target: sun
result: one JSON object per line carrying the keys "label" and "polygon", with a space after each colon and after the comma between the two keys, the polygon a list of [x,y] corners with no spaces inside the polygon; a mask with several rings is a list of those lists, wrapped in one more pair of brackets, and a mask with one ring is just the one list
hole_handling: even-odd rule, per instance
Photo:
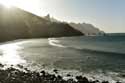
{"label": "sun", "polygon": [[14,8],[15,7],[17,7],[32,13],[41,15],[41,11],[40,13],[42,7],[44,7],[45,3],[44,5],[44,0],[0,0],[0,5],[3,5],[4,6],[10,10]]}
{"label": "sun", "polygon": [[0,0],[0,4],[1,4],[8,8],[12,8],[11,7],[16,5],[16,0]]}

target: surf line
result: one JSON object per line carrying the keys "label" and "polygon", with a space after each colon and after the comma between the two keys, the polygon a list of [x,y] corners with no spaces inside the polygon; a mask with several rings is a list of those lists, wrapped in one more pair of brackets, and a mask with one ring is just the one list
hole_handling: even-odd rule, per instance
{"label": "surf line", "polygon": [[54,38],[48,38],[48,41],[51,46],[62,47],[62,48],[66,48],[66,46],[60,44],[59,45],[60,41]]}

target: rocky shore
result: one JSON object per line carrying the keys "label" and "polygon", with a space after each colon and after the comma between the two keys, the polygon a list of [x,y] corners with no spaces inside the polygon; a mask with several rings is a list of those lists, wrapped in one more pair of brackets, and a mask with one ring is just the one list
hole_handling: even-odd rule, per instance
{"label": "rocky shore", "polygon": [[[4,68],[4,65],[0,64],[0,83],[111,83],[107,81],[100,82],[99,80],[92,81],[88,80],[88,78],[81,76],[76,76],[75,79],[77,80],[71,79],[65,80],[62,78],[64,77],[57,74],[58,72],[59,71],[55,69],[52,71],[56,73],[54,74],[50,74],[42,70],[40,72],[34,71],[29,70],[29,69],[24,67],[21,65],[17,65],[18,68],[16,68],[12,66],[8,67],[9,68]],[[67,77],[71,75],[69,74],[67,74]],[[120,82],[115,82],[118,83],[122,83]]]}

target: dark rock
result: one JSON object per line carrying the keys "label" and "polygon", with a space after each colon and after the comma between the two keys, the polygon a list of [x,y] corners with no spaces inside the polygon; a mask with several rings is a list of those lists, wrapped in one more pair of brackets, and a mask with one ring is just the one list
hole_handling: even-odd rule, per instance
{"label": "dark rock", "polygon": [[22,69],[24,68],[22,65],[18,64],[17,66]]}
{"label": "dark rock", "polygon": [[80,76],[76,76],[76,80],[77,79],[79,83],[89,83],[88,79],[85,77]]}
{"label": "dark rock", "polygon": [[58,73],[58,70],[56,69],[54,69],[53,72]]}
{"label": "dark rock", "polygon": [[116,83],[123,83],[118,81],[117,81]]}
{"label": "dark rock", "polygon": [[57,77],[58,79],[62,79],[62,78],[59,74]]}
{"label": "dark rock", "polygon": [[101,83],[110,83],[108,81],[104,81]]}
{"label": "dark rock", "polygon": [[85,77],[83,77],[82,81],[85,83],[89,83],[88,79]]}
{"label": "dark rock", "polygon": [[70,77],[72,75],[68,74],[67,73],[67,77]]}
{"label": "dark rock", "polygon": [[125,77],[125,74],[123,74],[122,77]]}
{"label": "dark rock", "polygon": [[0,64],[0,68],[1,66],[3,69],[4,65],[2,64]]}
{"label": "dark rock", "polygon": [[41,71],[40,74],[41,72],[44,77],[46,73],[44,72],[46,71]]}
{"label": "dark rock", "polygon": [[76,76],[76,79],[79,80],[83,78],[82,76]]}

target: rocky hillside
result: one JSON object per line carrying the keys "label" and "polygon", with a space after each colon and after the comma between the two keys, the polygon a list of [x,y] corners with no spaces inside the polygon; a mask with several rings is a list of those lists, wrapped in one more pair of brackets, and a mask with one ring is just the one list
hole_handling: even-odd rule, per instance
{"label": "rocky hillside", "polygon": [[79,24],[75,23],[69,23],[69,25],[80,31],[86,35],[88,36],[92,36],[96,35],[99,36],[104,35],[104,32],[100,30],[91,24],[83,23],[77,23]]}
{"label": "rocky hillside", "polygon": [[14,7],[9,9],[10,8],[5,8],[4,6],[0,5],[0,41],[5,41],[17,39],[30,38],[41,38],[46,37],[44,38],[52,37],[56,37],[71,36],[75,36],[84,35],[81,32],[71,27],[69,24],[63,23],[52,22],[47,20],[43,18],[30,13],[18,8]]}
{"label": "rocky hillside", "polygon": [[[87,36],[91,36],[100,35],[104,35],[104,32],[100,30],[91,24],[83,23],[75,23],[71,22],[73,23],[68,23],[69,25],[75,29],[79,30],[80,31]],[[62,22],[52,17],[48,14],[48,15],[44,17],[45,19],[50,21],[53,22],[61,23]],[[65,23],[66,23],[66,22],[65,21]]]}

